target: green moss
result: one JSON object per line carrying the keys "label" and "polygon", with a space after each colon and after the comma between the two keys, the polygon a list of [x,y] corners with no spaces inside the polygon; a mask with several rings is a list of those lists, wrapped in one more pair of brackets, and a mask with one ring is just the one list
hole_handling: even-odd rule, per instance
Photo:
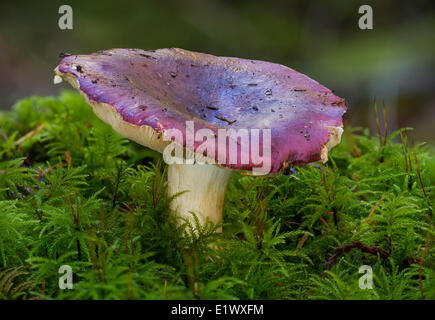
{"label": "green moss", "polygon": [[[414,149],[401,143],[399,132],[393,133],[381,147],[378,138],[370,136],[367,129],[348,128],[341,144],[333,150],[327,165],[315,164],[297,168],[292,175],[278,175],[273,178],[255,178],[234,172],[227,194],[224,210],[224,233],[215,235],[216,226],[210,225],[201,228],[198,237],[182,237],[185,225],[177,227],[168,209],[170,200],[166,198],[165,168],[158,154],[126,140],[96,118],[80,96],[66,91],[59,97],[33,97],[19,101],[10,112],[0,113],[0,298],[94,299],[385,299],[435,299],[435,285],[432,204],[434,200],[435,162],[434,150],[423,144],[417,144]],[[60,290],[58,286],[60,265],[70,265],[74,272],[74,290]],[[361,290],[358,285],[362,264],[373,267],[373,290]],[[370,250],[382,250],[386,255],[364,252],[356,248],[333,253],[358,240]],[[418,169],[413,150],[418,158]]]}

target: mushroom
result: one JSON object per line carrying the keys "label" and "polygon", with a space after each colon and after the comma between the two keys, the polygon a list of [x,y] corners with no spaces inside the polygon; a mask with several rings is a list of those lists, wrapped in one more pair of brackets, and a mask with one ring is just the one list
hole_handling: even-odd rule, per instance
{"label": "mushroom", "polygon": [[[173,48],[154,50],[126,49],[103,50],[89,55],[70,55],[63,58],[55,70],[55,84],[64,79],[82,94],[97,116],[123,136],[147,147],[167,155],[180,152],[187,161],[180,165],[177,161],[168,164],[168,194],[172,196],[184,191],[171,202],[171,207],[179,216],[192,221],[191,211],[196,214],[201,224],[209,220],[215,223],[221,220],[225,193],[232,170],[252,170],[257,174],[276,173],[283,169],[320,160],[326,163],[329,150],[340,142],[342,131],[342,117],[346,109],[343,99],[336,96],[328,89],[308,77],[285,66],[268,62],[236,58],[220,57]],[[194,138],[204,132],[209,132],[210,149],[203,150],[204,140]],[[247,130],[247,141],[236,134]],[[264,154],[252,155],[254,150],[261,150]],[[171,135],[176,131],[182,135]],[[217,141],[224,135],[222,142]]]}

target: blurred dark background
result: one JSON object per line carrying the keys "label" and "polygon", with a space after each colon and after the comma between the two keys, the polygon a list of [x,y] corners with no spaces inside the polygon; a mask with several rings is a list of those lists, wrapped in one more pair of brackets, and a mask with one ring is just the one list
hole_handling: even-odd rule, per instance
{"label": "blurred dark background", "polygon": [[[67,85],[52,85],[53,70],[59,61],[58,53],[63,52],[77,54],[118,47],[132,47],[146,49],[176,47],[225,56],[234,56],[271,61],[286,65],[313,78],[346,99],[349,108],[347,117],[352,125],[369,126],[374,130],[373,101],[375,97],[379,103],[384,100],[387,107],[388,121],[391,129],[408,126],[415,127],[414,137],[419,140],[435,142],[435,0],[419,0],[347,1],[343,0],[263,1],[246,0],[240,1],[197,0],[133,1],[83,1],[3,1],[0,7],[0,109],[9,109],[17,99],[31,95],[55,95]],[[374,30],[360,30],[358,8],[365,4],[373,6]],[[59,6],[66,3],[73,8],[73,30],[59,30]]]}

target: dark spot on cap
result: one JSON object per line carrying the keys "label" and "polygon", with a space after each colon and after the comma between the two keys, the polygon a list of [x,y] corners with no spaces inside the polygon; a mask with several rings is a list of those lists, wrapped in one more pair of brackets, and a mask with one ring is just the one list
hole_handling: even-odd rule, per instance
{"label": "dark spot on cap", "polygon": [[150,59],[157,59],[155,57],[148,55],[140,53],[141,54],[137,54],[137,55]]}
{"label": "dark spot on cap", "polygon": [[237,121],[238,120],[229,120],[224,117],[220,116],[215,116],[215,118],[220,119],[218,120],[224,121],[231,125],[233,123]]}

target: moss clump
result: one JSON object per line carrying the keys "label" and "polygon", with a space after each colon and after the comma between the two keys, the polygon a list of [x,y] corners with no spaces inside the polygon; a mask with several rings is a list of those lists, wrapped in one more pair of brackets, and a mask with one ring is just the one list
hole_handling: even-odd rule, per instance
{"label": "moss clump", "polygon": [[[370,136],[368,129],[348,128],[342,143],[332,151],[328,165],[315,164],[293,169],[290,175],[278,175],[273,178],[256,178],[238,173],[233,174],[225,202],[223,235],[213,233],[216,227],[210,224],[200,229],[198,237],[182,237],[184,226],[177,227],[169,211],[165,185],[165,169],[159,155],[124,139],[96,118],[80,96],[66,91],[59,97],[32,97],[18,102],[11,112],[0,113],[0,298],[99,299],[357,299],[435,299],[434,249],[431,245],[434,229],[432,217],[435,179],[435,159],[433,150],[422,144],[411,146],[404,131],[395,133],[380,140]],[[70,265],[74,273],[74,290],[59,290],[59,269],[60,265]],[[358,285],[361,265],[370,265],[373,271],[373,289],[361,290]]]}

